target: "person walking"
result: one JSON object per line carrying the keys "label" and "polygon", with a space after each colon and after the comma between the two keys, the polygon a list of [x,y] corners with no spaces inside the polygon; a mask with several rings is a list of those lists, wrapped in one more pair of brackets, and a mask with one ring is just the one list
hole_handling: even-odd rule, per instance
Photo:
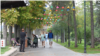
{"label": "person walking", "polygon": [[48,36],[48,33],[46,32],[45,36],[46,42],[47,45]]}
{"label": "person walking", "polygon": [[25,49],[25,42],[26,32],[25,34],[24,29],[22,29],[22,32],[20,34],[21,39],[20,40],[21,43],[20,48],[20,52],[25,52],[24,47]]}
{"label": "person walking", "polygon": [[48,34],[49,43],[50,47],[52,47],[53,41],[53,34],[51,30],[50,30]]}
{"label": "person walking", "polygon": [[43,31],[41,35],[42,46],[45,48],[45,36]]}
{"label": "person walking", "polygon": [[39,36],[40,42],[41,40],[41,33]]}
{"label": "person walking", "polygon": [[[36,36],[39,40],[39,36],[37,35]],[[37,48],[38,46],[38,40],[37,42]]]}

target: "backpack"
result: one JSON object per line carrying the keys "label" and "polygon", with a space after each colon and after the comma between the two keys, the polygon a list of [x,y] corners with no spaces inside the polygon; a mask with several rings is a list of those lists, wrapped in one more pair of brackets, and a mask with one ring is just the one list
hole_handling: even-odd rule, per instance
{"label": "backpack", "polygon": [[34,41],[32,42],[37,43],[38,42],[38,38],[36,37],[34,37]]}

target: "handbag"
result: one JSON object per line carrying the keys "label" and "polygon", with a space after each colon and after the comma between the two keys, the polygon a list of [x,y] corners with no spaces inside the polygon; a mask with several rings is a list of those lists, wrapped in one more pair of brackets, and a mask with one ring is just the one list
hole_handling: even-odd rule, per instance
{"label": "handbag", "polygon": [[44,37],[45,39],[45,36]]}

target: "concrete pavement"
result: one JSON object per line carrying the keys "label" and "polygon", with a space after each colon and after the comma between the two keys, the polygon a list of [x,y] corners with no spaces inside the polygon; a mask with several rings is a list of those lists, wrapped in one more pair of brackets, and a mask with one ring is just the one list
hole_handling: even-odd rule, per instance
{"label": "concrete pavement", "polygon": [[49,48],[49,43],[47,43],[45,48],[43,48],[40,41],[39,42],[39,48],[37,48],[27,47],[25,50],[25,52],[20,52],[18,51],[14,54],[10,56],[100,56],[100,54],[88,54],[78,53],[64,47],[54,42],[53,43],[53,47],[51,48]]}

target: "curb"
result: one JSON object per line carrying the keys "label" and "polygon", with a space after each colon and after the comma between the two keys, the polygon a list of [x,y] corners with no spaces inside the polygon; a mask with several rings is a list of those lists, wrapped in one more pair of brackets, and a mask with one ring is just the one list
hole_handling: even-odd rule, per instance
{"label": "curb", "polygon": [[0,56],[10,56],[17,51],[17,48],[10,47],[11,49]]}
{"label": "curb", "polygon": [[9,56],[13,56],[11,55],[13,54],[18,51],[16,50],[9,55]]}

